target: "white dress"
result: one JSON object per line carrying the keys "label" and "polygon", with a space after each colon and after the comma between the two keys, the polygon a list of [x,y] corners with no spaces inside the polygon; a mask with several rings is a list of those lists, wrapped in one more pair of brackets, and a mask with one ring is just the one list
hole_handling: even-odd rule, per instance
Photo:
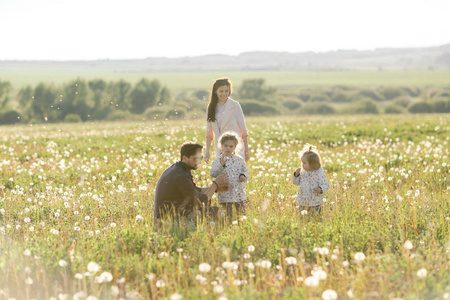
{"label": "white dress", "polygon": [[[228,191],[222,191],[217,193],[218,200],[220,204],[224,203],[228,203],[241,202],[247,199],[244,186],[248,181],[249,172],[244,160],[239,155],[233,155],[226,158],[225,166],[224,168],[220,162],[220,158],[225,155],[221,154],[213,161],[210,173],[210,175],[215,178],[224,172],[226,175],[229,186]],[[240,182],[239,178],[242,173],[246,178],[245,182]]]}
{"label": "white dress", "polygon": [[[293,184],[299,187],[298,191],[297,198],[299,205],[304,206],[317,206],[323,204],[323,196],[325,192],[329,190],[329,184],[326,176],[322,167],[319,168],[319,169],[311,171],[305,171],[303,168],[297,178],[294,174],[292,180]],[[320,194],[314,192],[314,188],[318,188],[316,187],[321,187],[323,192]]]}
{"label": "white dress", "polygon": [[245,149],[243,141],[248,136],[248,132],[246,126],[242,109],[240,103],[230,98],[228,98],[225,104],[222,106],[218,104],[216,108],[216,120],[213,122],[206,122],[206,138],[208,138],[215,141],[215,154],[217,158],[221,153],[219,146],[219,139],[222,134],[228,131],[234,132],[238,135],[239,145],[243,146],[236,150],[236,154],[240,156],[245,159]]}

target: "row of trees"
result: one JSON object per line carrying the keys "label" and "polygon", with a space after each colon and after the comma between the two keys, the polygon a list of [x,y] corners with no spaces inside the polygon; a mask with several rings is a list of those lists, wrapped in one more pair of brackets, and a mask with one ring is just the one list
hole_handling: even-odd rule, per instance
{"label": "row of trees", "polygon": [[[177,91],[173,98],[171,92],[167,87],[163,87],[158,80],[151,81],[144,78],[133,85],[123,80],[108,82],[101,79],[87,81],[80,79],[58,86],[42,83],[35,87],[27,86],[21,89],[14,96],[12,86],[8,82],[0,81],[0,124],[10,124],[18,122],[47,122],[132,119],[141,118],[152,119],[194,117],[203,117],[209,97],[209,90],[191,90]],[[329,86],[325,87],[315,86],[300,86],[278,91],[273,87],[267,86],[264,79],[247,79],[242,82],[238,89],[234,89],[232,97],[239,100],[246,115],[321,114],[363,114],[386,113],[450,113],[450,87],[387,87]]]}
{"label": "row of trees", "polygon": [[[40,83],[36,87],[28,86],[21,88],[18,92],[14,101],[11,100],[12,85],[8,82],[0,81],[0,113],[3,113],[3,123],[10,123],[12,117],[15,113],[22,122],[55,122],[64,121],[75,116],[83,121],[90,120],[102,120],[115,111],[127,111],[137,114],[143,113],[148,108],[160,104],[169,104],[171,100],[171,93],[167,87],[163,87],[157,79],[152,81],[143,78],[133,86],[128,82],[121,80],[113,82],[107,82],[101,79],[86,81],[81,78],[58,87],[50,84]],[[5,122],[5,113],[8,117]]]}

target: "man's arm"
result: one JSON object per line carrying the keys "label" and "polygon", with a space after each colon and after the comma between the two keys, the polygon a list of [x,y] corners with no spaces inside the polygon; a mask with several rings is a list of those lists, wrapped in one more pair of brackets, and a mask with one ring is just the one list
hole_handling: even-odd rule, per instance
{"label": "man's arm", "polygon": [[215,192],[218,191],[223,190],[227,190],[228,186],[228,183],[226,179],[226,175],[223,173],[222,173],[212,182],[211,186],[207,187],[200,188],[202,193],[204,194],[210,199]]}

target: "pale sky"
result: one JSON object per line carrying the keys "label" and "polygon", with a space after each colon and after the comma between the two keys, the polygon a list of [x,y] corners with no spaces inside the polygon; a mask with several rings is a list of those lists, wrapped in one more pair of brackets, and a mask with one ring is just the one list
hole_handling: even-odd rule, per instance
{"label": "pale sky", "polygon": [[72,60],[127,59],[154,57],[180,57],[213,54],[237,55],[244,52],[257,51],[302,52],[308,51],[323,52],[343,49],[370,50],[377,48],[437,46],[450,43],[450,0],[295,0],[260,1],[246,0],[219,1],[215,0],[99,0],[0,0],[0,60]]}

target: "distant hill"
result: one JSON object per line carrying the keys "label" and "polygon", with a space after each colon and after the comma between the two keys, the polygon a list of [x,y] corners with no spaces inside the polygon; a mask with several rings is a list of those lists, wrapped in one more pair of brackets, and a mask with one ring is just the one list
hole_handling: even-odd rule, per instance
{"label": "distant hill", "polygon": [[33,67],[66,68],[112,69],[117,72],[153,72],[157,71],[166,72],[178,71],[227,70],[294,70],[298,71],[325,70],[376,70],[393,69],[410,70],[433,69],[450,69],[450,44],[441,46],[422,48],[392,48],[378,49],[371,51],[343,50],[319,53],[315,52],[294,53],[282,52],[247,52],[236,56],[226,55],[209,55],[193,57],[170,58],[158,57],[141,59],[125,60],[66,61],[61,62],[53,61],[0,61],[0,67],[35,68]]}

